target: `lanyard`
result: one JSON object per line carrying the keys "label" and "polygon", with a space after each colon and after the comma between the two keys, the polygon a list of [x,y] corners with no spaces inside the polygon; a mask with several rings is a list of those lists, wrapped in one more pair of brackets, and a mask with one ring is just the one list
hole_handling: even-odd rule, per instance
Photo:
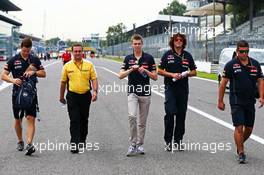
{"label": "lanyard", "polygon": [[181,59],[181,62],[183,60],[184,56],[184,52],[183,50],[182,56],[180,56],[173,51],[173,54],[177,57]]}
{"label": "lanyard", "polygon": [[83,63],[81,63],[81,67],[79,67],[74,61],[75,66],[77,67],[80,72],[82,72],[82,69]]}

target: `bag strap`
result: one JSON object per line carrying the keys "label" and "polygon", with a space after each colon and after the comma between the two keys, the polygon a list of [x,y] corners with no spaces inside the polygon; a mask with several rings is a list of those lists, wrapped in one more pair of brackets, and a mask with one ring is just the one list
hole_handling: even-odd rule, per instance
{"label": "bag strap", "polygon": [[[247,75],[250,81],[251,80],[252,82],[252,78],[249,71],[248,72],[248,68],[245,66],[246,67],[242,67],[244,68]],[[250,57],[248,57],[249,63],[249,64],[252,68],[252,64]],[[250,69],[251,69],[251,68],[250,68]]]}

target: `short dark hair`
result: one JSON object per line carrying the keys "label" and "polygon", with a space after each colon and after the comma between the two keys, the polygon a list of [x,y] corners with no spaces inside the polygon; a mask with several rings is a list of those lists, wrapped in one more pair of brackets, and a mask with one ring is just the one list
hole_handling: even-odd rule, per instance
{"label": "short dark hair", "polygon": [[143,37],[139,34],[134,34],[131,38],[131,42],[133,42],[133,40],[141,40],[142,44],[143,42]]}
{"label": "short dark hair", "polygon": [[244,40],[241,40],[237,42],[237,49],[240,47],[249,47],[249,46],[248,42]]}
{"label": "short dark hair", "polygon": [[31,48],[32,46],[32,40],[29,38],[24,38],[21,43],[21,48],[26,47],[27,48]]}
{"label": "short dark hair", "polygon": [[79,43],[76,43],[72,45],[72,50],[73,52],[73,48],[76,47],[81,47],[83,50],[83,46]]}
{"label": "short dark hair", "polygon": [[183,47],[182,45],[183,49],[185,48],[187,43],[186,38],[186,36],[185,35],[180,33],[175,33],[177,34],[172,34],[174,35],[170,38],[169,45],[172,50],[174,50],[174,40],[178,37],[182,38],[183,40]]}

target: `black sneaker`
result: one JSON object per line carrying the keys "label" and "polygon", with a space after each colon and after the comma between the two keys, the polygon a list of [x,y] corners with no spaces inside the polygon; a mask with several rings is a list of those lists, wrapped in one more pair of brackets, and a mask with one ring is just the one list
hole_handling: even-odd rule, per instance
{"label": "black sneaker", "polygon": [[86,147],[86,142],[81,142],[78,144],[78,148],[81,149],[85,149]]}
{"label": "black sneaker", "polygon": [[238,156],[238,160],[239,164],[245,164],[246,162],[246,155],[244,153],[240,153]]}
{"label": "black sneaker", "polygon": [[33,145],[32,144],[28,144],[26,148],[26,150],[25,155],[31,156],[30,155],[35,152],[35,149]]}
{"label": "black sneaker", "polygon": [[24,149],[24,142],[23,141],[19,141],[17,144],[17,150],[19,151],[23,151]]}
{"label": "black sneaker", "polygon": [[72,154],[76,154],[79,153],[79,149],[76,147],[71,147],[70,151]]}
{"label": "black sneaker", "polygon": [[79,153],[79,150],[78,149],[72,149],[69,151],[73,154],[75,154]]}
{"label": "black sneaker", "polygon": [[178,151],[181,152],[179,151],[184,151],[185,150],[185,146],[181,143],[174,143],[173,147],[174,145],[174,148],[173,149]]}
{"label": "black sneaker", "polygon": [[165,143],[165,145],[164,150],[168,152],[171,152],[172,151],[172,147],[171,143]]}
{"label": "black sneaker", "polygon": [[76,143],[74,143],[72,142],[70,146],[70,151],[72,154],[76,154],[79,153],[78,145],[79,147],[80,145]]}

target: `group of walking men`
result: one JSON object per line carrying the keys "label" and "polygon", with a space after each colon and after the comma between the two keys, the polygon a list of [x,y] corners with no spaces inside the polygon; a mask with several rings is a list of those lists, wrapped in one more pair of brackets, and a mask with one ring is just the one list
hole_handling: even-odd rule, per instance
{"label": "group of walking men", "polygon": [[[143,51],[143,38],[137,34],[133,35],[131,39],[131,45],[133,49],[133,53],[126,56],[119,73],[119,78],[122,79],[128,76],[127,102],[128,100],[128,116],[130,136],[130,144],[126,156],[132,156],[138,154],[145,154],[144,146],[144,140],[146,129],[146,124],[151,102],[151,92],[150,79],[157,81],[158,74],[164,77],[165,91],[165,99],[164,106],[165,110],[164,123],[164,131],[165,150],[170,152],[172,149],[183,150],[182,144],[185,131],[185,123],[189,91],[188,77],[196,76],[196,66],[193,58],[191,54],[185,50],[187,42],[186,38],[184,34],[177,33],[171,37],[169,43],[170,49],[164,53],[157,67],[153,56]],[[229,95],[233,125],[235,126],[234,137],[239,163],[245,163],[246,159],[244,148],[244,143],[250,136],[252,132],[255,118],[255,108],[256,98],[255,94],[258,94],[260,108],[264,103],[264,91],[263,74],[259,63],[255,59],[248,57],[249,47],[247,41],[241,40],[237,44],[235,57],[228,62],[225,66],[221,83],[219,88],[218,107],[221,111],[225,109],[225,105],[223,99],[227,83],[230,82],[230,95]],[[70,143],[75,145],[85,145],[88,132],[88,123],[90,104],[97,100],[98,88],[97,76],[94,65],[89,61],[82,59],[83,48],[81,44],[76,44],[72,46],[73,59],[65,64],[62,71],[59,102],[67,105],[70,122],[70,132],[71,138]],[[45,77],[46,73],[39,59],[29,54],[33,43],[28,37],[21,42],[21,52],[9,60],[2,71],[1,77],[5,82],[13,83],[12,100],[13,112],[15,120],[15,128],[18,140],[17,148],[20,152],[24,150],[24,142],[22,138],[22,119],[25,114],[28,123],[27,132],[27,138],[26,155],[30,155],[35,152],[33,141],[35,131],[36,103],[33,103],[29,109],[23,110],[16,107],[16,100],[17,92],[23,81],[21,77],[39,77]],[[71,149],[71,153],[79,153],[80,146],[76,146]],[[64,94],[67,89],[66,100]],[[12,77],[8,75],[12,72]]]}

